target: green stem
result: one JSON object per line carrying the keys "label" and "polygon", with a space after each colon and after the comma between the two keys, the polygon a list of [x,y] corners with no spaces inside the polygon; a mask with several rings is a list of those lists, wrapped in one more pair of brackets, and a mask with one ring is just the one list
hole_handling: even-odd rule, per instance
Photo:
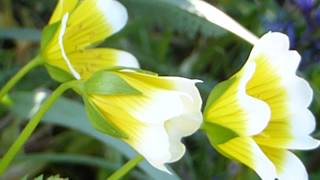
{"label": "green stem", "polygon": [[9,149],[7,153],[5,154],[0,163],[0,176],[3,174],[7,167],[16,155],[37,126],[42,118],[45,114],[55,102],[62,94],[64,92],[68,89],[71,88],[72,85],[78,81],[69,81],[71,82],[64,83],[59,86],[45,101],[41,106],[34,116],[32,118],[25,127],[19,136],[14,143]]}
{"label": "green stem", "polygon": [[132,159],[129,161],[114,173],[106,180],[118,180],[120,179],[125,175],[132,169],[137,165],[145,158],[142,157],[144,156],[138,155],[133,159]]}
{"label": "green stem", "polygon": [[39,56],[37,56],[33,59],[27,64],[11,78],[0,91],[0,100],[7,94],[18,81],[31,70],[36,67],[44,63],[43,59]]}

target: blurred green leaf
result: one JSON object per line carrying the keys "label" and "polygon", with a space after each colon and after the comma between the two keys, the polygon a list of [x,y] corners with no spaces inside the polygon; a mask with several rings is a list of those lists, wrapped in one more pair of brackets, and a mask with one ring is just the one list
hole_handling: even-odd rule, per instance
{"label": "blurred green leaf", "polygon": [[106,169],[116,170],[117,168],[121,167],[121,164],[117,164],[108,162],[106,159],[101,159],[103,158],[74,154],[64,154],[44,153],[38,154],[34,153],[34,154],[23,155],[17,156],[16,161],[25,161],[44,162],[65,163],[72,163],[77,164],[90,165]]}
{"label": "blurred green leaf", "polygon": [[226,32],[219,27],[211,23],[204,18],[200,16],[194,11],[194,7],[189,0],[121,0],[127,6],[129,11],[132,11],[135,16],[143,16],[146,20],[149,19],[152,23],[157,22],[160,26],[164,26],[172,28],[177,31],[187,34],[191,38],[195,37],[199,32],[206,37],[216,36],[216,37],[224,35]]}
{"label": "blurred green leaf", "polygon": [[34,180],[43,180],[43,174],[40,175],[34,178]]}
{"label": "blurred green leaf", "polygon": [[41,33],[39,30],[26,28],[0,28],[0,39],[8,39],[23,40],[27,40],[31,41],[38,42],[40,41]]}

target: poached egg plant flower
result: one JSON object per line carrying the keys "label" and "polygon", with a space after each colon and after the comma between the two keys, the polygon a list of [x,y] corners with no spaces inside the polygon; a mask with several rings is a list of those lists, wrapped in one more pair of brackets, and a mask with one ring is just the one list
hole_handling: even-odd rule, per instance
{"label": "poached egg plant flower", "polygon": [[123,28],[127,21],[128,17],[127,12],[125,7],[117,1],[113,0],[60,0],[57,5],[49,22],[48,26],[44,29],[41,44],[41,55],[50,74],[53,78],[59,81],[66,81],[73,78],[80,79],[87,79],[95,72],[104,69],[116,66],[120,66],[138,68],[139,66],[135,57],[128,53],[120,50],[105,48],[90,48]]}
{"label": "poached egg plant flower", "polygon": [[200,126],[202,122],[202,116],[201,109],[202,101],[198,90],[194,84],[200,81],[177,77],[164,77],[139,71],[124,69],[116,70],[104,70],[96,73],[84,83],[82,94],[84,100],[87,113],[91,122],[94,127],[103,132],[121,139],[130,145],[152,165],[157,168],[164,171],[169,172],[166,168],[164,164],[179,160],[185,152],[185,147],[181,142],[181,138],[193,134]]}
{"label": "poached egg plant flower", "polygon": [[139,66],[135,57],[126,52],[118,50],[106,48],[90,48],[114,33],[118,32],[126,23],[128,18],[126,8],[118,2],[114,0],[60,0],[57,5],[48,25],[44,29],[42,33],[40,54],[32,60],[10,79],[0,91],[0,98],[1,100],[23,76],[32,69],[41,65],[45,65],[52,78],[63,83],[52,93],[35,114],[14,143],[10,147],[8,151],[3,157],[0,162],[0,177],[39,123],[43,115],[62,94],[66,90],[72,88],[76,89],[82,83],[96,72],[102,69],[113,68],[116,66],[121,66],[133,68],[138,68]]}
{"label": "poached egg plant flower", "polygon": [[319,141],[309,136],[315,130],[315,118],[308,108],[312,100],[313,92],[307,81],[297,76],[296,73],[300,60],[300,55],[295,51],[289,49],[289,40],[285,34],[269,32],[262,37],[254,46],[248,60],[242,69],[229,79],[217,85],[212,91],[209,97],[204,113],[204,123],[203,127],[207,133],[211,144],[221,153],[227,157],[238,161],[255,170],[262,179],[299,180],[309,179],[306,170],[302,162],[289,150],[304,150],[313,149],[319,146]]}
{"label": "poached egg plant flower", "polygon": [[[195,84],[198,81],[175,77],[161,77],[131,70],[119,69],[112,69],[117,66],[135,68],[140,68],[136,58],[127,52],[113,49],[101,48],[87,48],[94,45],[123,28],[128,18],[126,9],[118,2],[114,0],[60,0],[49,22],[48,27],[44,30],[41,47],[42,55],[46,62],[46,66],[51,76],[55,79],[62,82],[72,79],[82,79],[85,88],[74,87],[83,97],[87,113],[93,126],[102,132],[124,140],[141,154],[155,167],[168,172],[163,164],[176,161],[181,158],[185,151],[184,145],[180,142],[181,138],[192,134],[199,128],[202,121],[201,107],[202,101]],[[180,127],[182,123],[186,124]]]}
{"label": "poached egg plant flower", "polygon": [[194,83],[199,81],[175,77],[162,77],[139,70],[132,70],[140,66],[135,57],[126,52],[118,50],[105,48],[90,48],[109,36],[123,28],[128,18],[126,8],[114,0],[60,0],[47,26],[43,31],[41,41],[41,53],[38,57],[48,70],[52,78],[63,83],[56,89],[35,114],[16,141],[10,148],[0,166],[0,174],[4,171],[18,151],[34,130],[44,114],[64,91],[71,88],[82,95],[87,113],[92,125],[97,129],[105,133],[121,139],[130,145],[149,162],[158,169],[169,172],[164,164],[179,160],[185,152],[185,147],[181,142],[181,138],[190,135],[200,128],[202,121],[201,106],[202,102],[199,92]]}

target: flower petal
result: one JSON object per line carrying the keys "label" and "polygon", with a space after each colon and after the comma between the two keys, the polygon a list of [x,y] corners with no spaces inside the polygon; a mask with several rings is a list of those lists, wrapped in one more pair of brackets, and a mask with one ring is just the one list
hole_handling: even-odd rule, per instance
{"label": "flower petal", "polygon": [[78,2],[78,0],[59,0],[59,1],[50,19],[48,24],[52,24],[57,22],[61,20],[65,13],[70,12],[77,6]]}
{"label": "flower petal", "polygon": [[[270,112],[269,108],[266,103],[250,96],[246,95],[246,87],[248,82],[251,78],[255,70],[255,63],[251,63],[243,69],[237,74],[229,80],[224,83],[230,83],[226,90],[221,90],[222,95],[219,97],[207,108],[204,116],[206,121],[218,124],[234,131],[240,135],[252,135],[257,134],[263,130],[266,127],[270,117]],[[214,91],[220,91],[218,86],[212,92],[209,99],[218,94]]]}
{"label": "flower petal", "polygon": [[[159,123],[163,123],[164,121],[181,115],[187,113],[199,112],[201,108],[202,101],[198,90],[195,85],[196,81],[183,78],[175,77],[162,77],[154,75],[146,74],[130,71],[118,71],[117,74],[125,80],[129,84],[136,89],[144,93],[144,96],[136,99],[130,98],[131,103],[130,104],[131,109],[129,111],[133,114],[140,120],[146,122]],[[188,87],[184,89],[182,87]]]}
{"label": "flower petal", "polygon": [[128,136],[126,139],[122,139],[130,145],[142,155],[144,156],[147,161],[151,163],[155,167],[164,171],[169,171],[165,168],[164,163],[169,162],[171,157],[170,150],[170,145],[169,138],[164,126],[158,125],[149,124],[141,122],[126,111],[126,107],[122,107],[112,101],[108,101],[110,103],[106,103],[107,101],[102,101],[100,97],[94,96],[96,97],[92,97],[93,101],[100,110],[105,117],[105,119],[114,125],[122,131]]}
{"label": "flower petal", "polygon": [[[181,142],[181,138],[193,134],[200,126],[202,121],[201,108],[201,99],[194,80],[189,80],[184,78],[170,77],[161,77],[154,75],[140,73],[129,70],[125,71],[119,70],[117,71],[109,71],[116,74],[137,90],[143,94],[103,95],[90,95],[91,101],[100,109],[106,120],[110,122],[126,134],[128,138],[123,140],[133,147],[149,161],[152,165],[161,170],[168,172],[164,165],[165,163],[174,162],[181,158],[185,151],[185,147]],[[192,89],[183,89],[180,87],[187,87]]]}
{"label": "flower petal", "polygon": [[184,154],[186,149],[184,144],[181,142],[181,138],[188,136],[194,133],[200,126],[202,117],[200,112],[197,114],[192,114],[184,115],[168,120],[165,124],[165,126],[145,125],[144,128],[139,133],[138,137],[130,142],[127,142],[130,144],[150,162],[154,166],[159,169],[171,173],[165,168],[164,164],[174,162],[180,159]]}
{"label": "flower petal", "polygon": [[[298,136],[296,137],[292,136],[288,136],[285,132],[283,133],[274,133],[280,131],[280,132],[284,129],[282,128],[274,129],[270,128],[267,128],[269,129],[260,135],[254,137],[255,141],[260,145],[271,147],[287,149],[305,150],[314,149],[320,146],[320,141],[311,137],[312,136]],[[271,129],[274,131],[270,134]],[[271,134],[272,134],[273,135],[268,135]]]}
{"label": "flower petal", "polygon": [[117,1],[113,0],[84,0],[74,11],[70,16],[70,21],[69,19],[67,31],[65,35],[65,45],[67,50],[71,51],[75,49],[83,48],[94,44],[103,40],[107,37],[123,28],[127,21],[128,17],[127,12],[125,7]]}
{"label": "flower petal", "polygon": [[272,161],[275,166],[277,170],[278,176],[280,180],[288,180],[286,179],[295,180],[306,180],[308,179],[308,175],[306,170],[302,162],[292,153],[291,152],[284,149],[268,148],[270,147],[261,146],[261,148],[268,158]]}
{"label": "flower petal", "polygon": [[[80,74],[82,79],[86,79],[90,77],[94,73],[100,70],[105,69],[112,68],[117,66],[135,68],[139,68],[139,64],[137,60],[134,56],[127,52],[119,50],[106,48],[97,48],[93,49],[90,49],[82,51],[77,51],[67,55],[76,71]],[[50,64],[61,68],[67,72],[70,72],[65,62],[57,56],[56,58],[50,59],[47,62]]]}
{"label": "flower petal", "polygon": [[295,51],[290,51],[289,48],[289,39],[287,35],[281,33],[275,32],[269,32],[260,38],[260,39],[254,46],[250,54],[249,61],[256,61],[257,57],[260,57],[261,55],[265,56],[269,63],[267,64],[272,64],[277,74],[281,74],[285,76],[290,74],[290,76],[295,74],[297,69],[300,62],[300,55]]}
{"label": "flower petal", "polygon": [[256,173],[262,178],[260,179],[266,180],[268,179],[273,180],[277,177],[276,170],[274,166],[270,160],[266,157],[262,151],[254,141],[252,138],[248,137],[237,137],[223,144],[217,145],[217,150],[221,152],[223,154],[232,159],[239,161],[252,169],[256,171]]}
{"label": "flower petal", "polygon": [[130,145],[142,155],[144,156],[147,161],[155,167],[159,169],[164,171],[169,172],[164,165],[164,163],[169,162],[171,157],[170,146],[169,138],[164,126],[162,126],[159,124],[148,124],[140,121],[134,117],[126,111],[126,107],[123,107],[115,102],[110,100],[108,97],[104,97],[106,100],[102,99],[103,97],[99,96],[92,96],[91,98],[93,103],[98,107],[104,116],[106,121],[118,128],[128,136],[124,139],[122,139]]}
{"label": "flower petal", "polygon": [[197,131],[199,129],[202,122],[202,114],[203,113],[199,112],[197,113],[189,114],[185,114],[178,117],[173,118],[165,122],[165,127],[169,135],[170,147],[171,157],[169,161],[170,162],[174,162],[178,160],[183,156],[185,152],[185,148],[184,144],[181,143],[181,138],[191,135]]}
{"label": "flower petal", "polygon": [[290,148],[298,149],[300,148],[305,149],[313,147],[318,144],[315,140],[312,144],[296,144],[295,138],[307,137],[315,129],[315,120],[311,112],[307,109],[311,102],[313,94],[312,90],[307,82],[295,74],[300,60],[299,54],[295,51],[289,50],[289,41],[286,35],[279,33],[269,33],[264,35],[254,47],[250,55],[248,63],[244,66],[248,66],[252,62],[256,62],[256,71],[251,79],[248,83],[247,89],[247,93],[252,96],[266,102],[271,107],[271,117],[270,122],[265,130],[259,135],[254,138],[258,144],[268,145],[273,147]]}
{"label": "flower petal", "polygon": [[[71,14],[68,20],[63,42],[64,42],[64,48],[67,54],[75,51],[82,50],[87,47],[95,44],[102,41],[107,37],[123,28],[127,21],[128,17],[127,12],[125,7],[117,1],[113,0],[82,0],[79,4],[74,10]],[[59,30],[54,36],[44,53],[48,59],[52,59],[51,55],[52,56],[56,56],[61,54],[59,49],[58,42]]]}

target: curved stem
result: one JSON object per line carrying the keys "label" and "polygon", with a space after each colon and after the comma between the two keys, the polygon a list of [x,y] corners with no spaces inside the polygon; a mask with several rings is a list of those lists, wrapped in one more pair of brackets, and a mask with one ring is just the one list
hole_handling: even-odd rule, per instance
{"label": "curved stem", "polygon": [[37,126],[44,115],[61,95],[64,92],[68,89],[72,87],[71,86],[75,81],[71,81],[60,85],[45,101],[42,105],[25,127],[19,136],[16,140],[11,146],[8,151],[1,160],[0,165],[0,176],[3,174],[7,167],[25,143]]}
{"label": "curved stem", "polygon": [[33,59],[20,70],[10,79],[0,91],[0,100],[7,94],[18,81],[32,69],[44,63],[43,59],[39,56],[37,56]]}
{"label": "curved stem", "polygon": [[143,156],[139,155],[137,155],[137,156],[129,161],[119,169],[110,176],[107,180],[118,180],[120,179],[125,175],[132,169],[137,165],[144,159]]}

